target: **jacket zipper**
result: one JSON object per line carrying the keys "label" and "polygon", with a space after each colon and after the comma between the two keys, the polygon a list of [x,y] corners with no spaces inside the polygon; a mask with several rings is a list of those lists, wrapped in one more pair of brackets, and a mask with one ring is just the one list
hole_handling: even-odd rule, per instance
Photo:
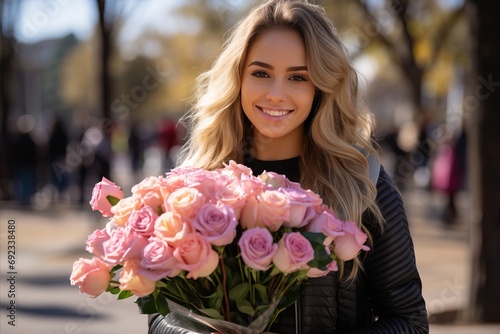
{"label": "jacket zipper", "polygon": [[300,293],[298,299],[295,303],[295,321],[296,327],[295,332],[296,334],[300,334],[301,333],[300,320],[300,298]]}

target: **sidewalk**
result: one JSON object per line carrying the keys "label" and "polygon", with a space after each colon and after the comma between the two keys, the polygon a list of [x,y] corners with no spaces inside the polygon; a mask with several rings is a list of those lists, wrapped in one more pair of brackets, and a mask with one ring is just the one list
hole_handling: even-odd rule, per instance
{"label": "sidewalk", "polygon": [[[57,205],[55,209],[42,211],[24,210],[0,203],[1,276],[0,317],[0,334],[30,333],[37,334],[74,334],[147,333],[147,317],[139,313],[132,299],[117,302],[109,293],[93,299],[79,293],[77,287],[70,286],[69,279],[73,262],[80,257],[89,257],[84,250],[86,237],[97,228],[101,228],[106,221],[88,207],[82,210],[68,205]],[[436,194],[416,190],[403,193],[415,246],[417,261],[423,282],[423,291],[431,319],[438,314],[459,309],[468,302],[469,265],[468,229],[464,221],[450,229],[444,229],[437,218],[443,199]],[[431,323],[431,334],[487,334],[500,333],[500,325],[461,326],[446,324],[440,325]],[[7,254],[8,226],[14,226],[16,239],[15,280],[15,298],[8,297],[10,270],[7,266]],[[13,300],[16,306],[15,327],[8,324],[8,307]],[[459,198],[462,212],[466,212],[468,200],[465,194]]]}

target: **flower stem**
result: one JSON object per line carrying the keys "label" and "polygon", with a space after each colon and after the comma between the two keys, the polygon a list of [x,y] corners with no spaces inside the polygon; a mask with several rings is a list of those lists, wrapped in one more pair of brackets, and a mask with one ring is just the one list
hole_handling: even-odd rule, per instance
{"label": "flower stem", "polygon": [[220,258],[222,274],[222,285],[224,298],[225,306],[225,310],[224,314],[225,318],[226,321],[230,321],[230,315],[229,300],[226,285],[227,287],[226,281],[227,277],[226,276],[225,267],[222,254],[221,253]]}

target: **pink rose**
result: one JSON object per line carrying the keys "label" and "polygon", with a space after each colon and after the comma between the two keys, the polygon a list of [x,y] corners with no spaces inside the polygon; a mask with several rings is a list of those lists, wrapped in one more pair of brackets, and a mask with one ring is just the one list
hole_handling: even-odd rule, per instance
{"label": "pink rose", "polygon": [[138,210],[141,206],[141,201],[136,197],[132,196],[125,198],[121,199],[116,205],[111,208],[111,212],[114,214],[113,219],[114,223],[120,226],[125,226],[127,223],[129,217],[133,210]]}
{"label": "pink rose", "polygon": [[154,209],[149,206],[145,206],[140,209],[132,211],[132,212],[128,220],[130,226],[134,231],[143,236],[147,238],[153,235],[154,227],[155,222],[158,216]]}
{"label": "pink rose", "polygon": [[250,197],[247,201],[246,205],[242,209],[240,217],[240,225],[245,229],[249,229],[257,227],[265,227],[265,225],[260,219],[258,209],[258,200],[254,197]]}
{"label": "pink rose", "polygon": [[203,238],[202,234],[195,232],[186,236],[180,240],[177,247],[174,251],[174,255],[178,262],[178,268],[188,271],[187,278],[197,279],[199,277],[205,277],[210,275],[216,268],[219,262],[219,256],[212,248],[209,242]]}
{"label": "pink rose", "polygon": [[330,211],[324,210],[326,211],[319,212],[315,218],[311,220],[309,225],[307,227],[308,232],[324,233],[327,237],[325,240],[325,246],[330,245],[333,240],[339,236],[344,235],[343,228],[343,222],[339,219]]}
{"label": "pink rose", "polygon": [[119,278],[120,286],[120,290],[129,290],[135,295],[139,297],[147,296],[155,291],[156,287],[156,281],[149,278],[141,274],[138,260],[130,260],[125,262]]}
{"label": "pink rose", "polygon": [[194,232],[193,226],[182,219],[181,215],[175,212],[167,211],[158,217],[155,222],[154,231],[154,235],[161,239],[165,240],[169,245],[176,247],[178,243],[178,241],[188,234]]}
{"label": "pink rose", "polygon": [[205,199],[201,193],[197,189],[184,187],[176,190],[169,195],[165,202],[166,211],[171,210],[176,212],[185,217],[190,218],[194,217],[199,210],[201,206],[205,203]]}
{"label": "pink rose", "polygon": [[221,246],[229,244],[233,241],[236,235],[236,227],[238,223],[233,209],[229,206],[219,203],[216,204],[208,203],[203,205],[198,213],[193,220],[193,227],[200,232],[203,237],[214,246]]}
{"label": "pink rose", "polygon": [[264,271],[268,269],[278,249],[278,245],[273,242],[273,238],[271,232],[266,228],[261,228],[258,227],[250,229],[243,232],[241,237],[238,243],[244,263],[251,268]]}
{"label": "pink rose", "polygon": [[129,259],[140,259],[142,255],[144,247],[146,246],[148,242],[146,238],[142,237],[130,228],[125,228],[120,226],[115,229],[112,232],[109,240],[103,242],[103,247],[104,255],[102,259],[109,264],[115,265]]}
{"label": "pink rose", "polygon": [[148,176],[139,183],[133,186],[131,189],[132,194],[141,197],[141,198],[151,191],[156,193],[161,196],[161,188],[163,185],[163,177]]}
{"label": "pink rose", "polygon": [[81,258],[77,261],[74,261],[72,273],[70,277],[70,281],[71,285],[79,285],[79,289],[81,293],[85,293],[95,297],[99,296],[102,292],[106,291],[111,278],[110,271],[112,266],[110,266],[96,257],[91,258],[93,259],[87,259]]}
{"label": "pink rose", "polygon": [[288,187],[289,183],[289,181],[285,175],[280,174],[273,172],[264,172],[258,176],[260,180],[265,183],[272,186],[275,189],[284,188]]}
{"label": "pink rose", "polygon": [[104,254],[103,243],[111,238],[110,237],[110,236],[107,232],[105,228],[104,228],[100,230],[99,229],[95,230],[88,238],[86,242],[86,248],[85,248],[88,252],[93,254],[101,258]]}
{"label": "pink rose", "polygon": [[314,259],[314,251],[310,243],[303,235],[298,232],[294,232],[290,233],[285,233],[278,244],[278,250],[273,258],[273,262],[280,271],[286,274],[293,272],[307,265],[308,262]]}
{"label": "pink rose", "polygon": [[356,257],[361,250],[369,251],[370,247],[363,245],[367,239],[367,235],[358,228],[354,222],[350,221],[343,222],[343,229],[344,235],[338,236],[334,239],[334,252],[341,260],[346,261],[350,260]]}
{"label": "pink rose", "polygon": [[230,160],[228,164],[224,163],[224,167],[221,171],[222,173],[226,173],[231,176],[233,176],[239,179],[244,175],[248,175],[246,176],[252,175],[252,170],[246,166],[241,164],[239,164],[232,160]]}
{"label": "pink rose", "polygon": [[246,203],[247,197],[251,194],[245,193],[239,180],[235,178],[229,179],[222,185],[217,188],[215,194],[214,193],[215,200],[223,203],[232,207],[236,215],[236,218],[239,219],[243,207]]}
{"label": "pink rose", "polygon": [[154,191],[149,191],[144,193],[144,195],[140,198],[142,205],[143,206],[147,206],[152,207],[154,211],[158,214],[161,214],[162,210],[163,203],[164,201],[162,195]]}
{"label": "pink rose", "polygon": [[108,196],[115,197],[118,201],[124,197],[123,191],[116,184],[102,176],[102,180],[95,185],[92,192],[92,196],[90,202],[91,207],[95,211],[97,210],[101,212],[104,217],[109,217],[113,215],[111,211],[112,206],[108,199]]}
{"label": "pink rose", "polygon": [[242,177],[242,178],[239,183],[242,190],[246,197],[254,196],[255,197],[257,196],[265,190],[275,190],[271,186],[264,183],[258,178],[254,176],[249,176],[247,177]]}
{"label": "pink rose", "polygon": [[290,204],[290,212],[289,219],[283,223],[284,226],[289,227],[301,227],[307,224],[309,219],[312,217],[309,213],[306,217],[306,213],[308,213],[308,208],[315,206],[317,202],[310,194],[301,188],[297,189],[289,188],[280,188],[278,191],[284,194],[288,197]]}
{"label": "pink rose", "polygon": [[257,196],[258,204],[258,219],[262,221],[271,231],[277,231],[282,225],[284,221],[288,220],[290,213],[290,205],[289,200],[287,196],[277,191],[272,190],[268,190],[263,192]]}
{"label": "pink rose", "polygon": [[177,261],[173,255],[173,248],[169,246],[167,242],[157,237],[151,237],[148,244],[144,249],[142,259],[141,258],[139,273],[144,276],[152,280],[157,281],[166,276],[170,277],[174,277],[178,275],[181,270],[176,267]]}

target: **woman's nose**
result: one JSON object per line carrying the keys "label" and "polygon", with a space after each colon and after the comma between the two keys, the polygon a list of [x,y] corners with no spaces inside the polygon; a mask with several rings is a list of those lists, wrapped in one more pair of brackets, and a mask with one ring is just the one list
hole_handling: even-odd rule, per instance
{"label": "woman's nose", "polygon": [[281,80],[274,80],[272,84],[269,88],[269,91],[266,97],[269,101],[276,102],[281,102],[285,100],[286,100],[286,93],[284,88],[285,88]]}

